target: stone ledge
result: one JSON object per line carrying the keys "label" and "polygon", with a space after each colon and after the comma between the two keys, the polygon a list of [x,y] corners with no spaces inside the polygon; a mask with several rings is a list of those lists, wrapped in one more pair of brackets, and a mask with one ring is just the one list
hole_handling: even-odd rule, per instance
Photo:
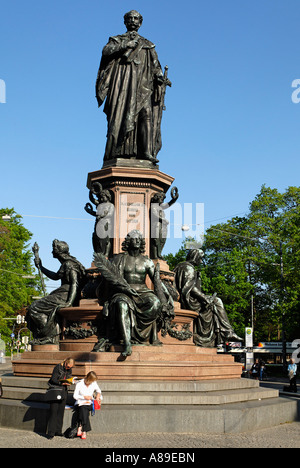
{"label": "stone ledge", "polygon": [[[95,434],[108,433],[145,433],[150,432],[181,433],[209,433],[214,434],[234,433],[238,434],[242,432],[252,431],[291,422],[298,421],[298,402],[291,399],[273,398],[269,400],[223,405],[196,406],[186,405],[166,406],[162,405],[124,406],[103,406],[91,420],[92,429]],[[0,399],[0,427],[9,427],[45,433],[47,422],[49,405],[28,402],[26,404],[12,400],[6,400]],[[71,426],[72,410],[66,410],[64,421],[64,430]]]}

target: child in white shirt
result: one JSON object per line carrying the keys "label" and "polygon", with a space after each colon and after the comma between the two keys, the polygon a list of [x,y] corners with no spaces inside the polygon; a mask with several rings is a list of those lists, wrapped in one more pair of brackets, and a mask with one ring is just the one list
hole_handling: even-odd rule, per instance
{"label": "child in white shirt", "polygon": [[[95,399],[99,402],[103,399],[100,388],[97,383],[97,376],[94,371],[90,371],[84,379],[80,380],[76,385],[74,393],[75,405],[78,406],[78,415],[79,425],[77,435],[81,437],[81,439],[86,439],[86,432],[90,431],[91,429],[89,418],[89,414],[92,409],[92,400]],[[94,398],[94,393],[96,393],[96,398]]]}

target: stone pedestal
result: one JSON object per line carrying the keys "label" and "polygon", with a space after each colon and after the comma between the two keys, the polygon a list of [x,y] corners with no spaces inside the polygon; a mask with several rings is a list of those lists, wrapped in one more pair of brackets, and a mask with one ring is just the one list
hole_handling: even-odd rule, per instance
{"label": "stone pedestal", "polygon": [[[122,357],[123,346],[119,345],[112,346],[108,352],[92,352],[97,340],[97,336],[91,332],[91,322],[100,322],[103,308],[99,306],[97,300],[82,300],[79,306],[61,309],[60,314],[63,319],[63,334],[59,348],[55,345],[35,346],[33,351],[23,353],[19,359],[13,361],[13,371],[15,376],[40,377],[49,377],[55,365],[68,357],[72,357],[75,361],[74,376],[83,377],[91,370],[95,371],[100,381],[114,380],[139,381],[145,380],[160,381],[196,381],[208,379],[233,379],[241,377],[242,365],[234,362],[234,358],[229,355],[218,355],[216,348],[201,348],[194,345],[193,340],[193,322],[197,315],[196,312],[181,309],[179,303],[175,303],[175,315],[170,332],[164,336],[160,333],[159,338],[162,343],[162,346],[142,345],[134,345],[132,355],[126,358]],[[65,335],[66,326],[72,322],[76,322],[79,333],[85,333],[89,336],[76,339]]]}
{"label": "stone pedestal", "polygon": [[[83,298],[78,307],[72,307],[59,310],[63,321],[62,326],[63,332],[59,347],[60,351],[68,351],[91,352],[98,340],[96,334],[92,331],[91,322],[97,321],[101,316],[103,307],[99,305],[98,300],[94,299],[88,300]],[[77,333],[82,335],[86,334],[88,336],[83,336],[80,338],[73,338],[68,335],[66,337],[66,328],[68,323],[76,323],[77,327]]]}
{"label": "stone pedestal", "polygon": [[90,371],[94,371],[99,381],[186,381],[192,381],[234,379],[240,378],[242,370],[242,364],[236,363],[231,355],[218,355],[216,349],[200,348],[190,344],[165,344],[161,346],[132,346],[132,355],[124,359],[121,354],[123,346],[113,346],[110,352],[93,353],[82,350],[51,352],[24,352],[19,359],[12,362],[14,375],[30,377],[51,377],[54,366],[68,357],[72,357],[76,361],[73,370],[73,375],[82,378]]}
{"label": "stone pedestal", "polygon": [[60,348],[58,344],[47,344],[43,345],[32,345],[32,351],[35,352],[42,352],[47,353],[56,352],[60,350]]}
{"label": "stone pedestal", "polygon": [[[96,298],[91,300],[81,300],[79,306],[62,309],[59,312],[63,320],[63,332],[59,347],[51,348],[56,345],[45,345],[49,351],[64,351],[91,352],[98,340],[96,334],[91,333],[91,322],[95,322],[100,323],[102,319],[102,315],[103,307],[99,305]],[[178,346],[187,345],[194,346],[193,339],[193,321],[198,315],[195,311],[182,310],[179,303],[175,302],[174,306],[175,310],[175,317],[172,323],[172,327],[169,333],[165,335],[159,332],[159,340],[164,344],[172,344]],[[87,334],[87,337],[73,338],[66,334],[67,324],[75,321],[77,326],[78,334]],[[35,351],[42,351],[43,346],[39,346]],[[148,346],[147,349],[150,350],[152,346]],[[119,346],[120,351],[123,348]]]}
{"label": "stone pedestal", "polygon": [[[174,380],[181,381],[188,380],[193,381],[209,379],[234,379],[241,376],[242,364],[236,364],[232,356],[218,355],[216,349],[199,348],[193,344],[193,323],[198,314],[194,311],[182,310],[175,293],[171,294],[175,299],[175,317],[167,333],[159,332],[160,346],[148,345],[133,346],[132,354],[126,358],[122,356],[123,346],[112,346],[108,352],[93,352],[101,327],[103,308],[98,302],[96,290],[100,274],[93,265],[87,272],[90,280],[81,293],[82,298],[78,306],[60,309],[59,313],[62,319],[62,334],[59,346],[45,345],[33,348],[32,352],[24,352],[19,359],[13,362],[14,375],[23,376],[47,377],[51,375],[54,365],[71,356],[76,361],[73,374],[83,378],[90,370],[95,371],[99,380],[120,380],[135,381],[144,380],[163,381]],[[113,255],[122,252],[122,243],[129,232],[138,229],[144,236],[146,243],[146,255],[150,258],[151,232],[150,210],[153,194],[161,192],[166,193],[174,181],[173,177],[163,173],[156,167],[144,161],[127,161],[123,160],[88,174],[87,186],[90,190],[95,182],[100,184],[103,190],[109,190],[114,208],[114,226]],[[170,282],[173,286],[174,275],[163,260],[154,257],[153,261],[160,264],[161,280]],[[149,277],[148,287],[153,287]]]}
{"label": "stone pedestal", "polygon": [[150,257],[150,204],[152,196],[157,192],[163,191],[165,194],[173,182],[174,178],[153,168],[135,167],[111,167],[111,166],[88,174],[87,186],[89,190],[94,182],[98,182],[102,185],[103,189],[109,190],[114,196],[115,217],[114,236],[113,253],[116,254],[122,252],[122,243],[129,232],[135,229],[139,230],[144,235],[146,242],[146,250],[145,254]]}

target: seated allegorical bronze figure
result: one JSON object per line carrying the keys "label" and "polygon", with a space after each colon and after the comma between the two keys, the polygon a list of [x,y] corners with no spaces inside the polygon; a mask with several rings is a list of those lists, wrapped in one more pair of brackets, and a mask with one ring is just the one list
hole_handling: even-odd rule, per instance
{"label": "seated allegorical bronze figure", "polygon": [[186,261],[179,264],[175,269],[175,280],[177,289],[180,294],[180,301],[182,308],[199,312],[198,318],[194,322],[194,343],[199,346],[204,347],[213,347],[217,345],[228,341],[230,342],[243,341],[243,339],[237,336],[230,323],[222,301],[222,300],[215,295],[211,296],[204,294],[201,290],[201,280],[200,273],[195,270],[195,267],[201,265],[204,252],[199,249],[191,249],[188,254]]}
{"label": "seated allegorical bronze figure", "polygon": [[[123,357],[129,356],[132,352],[132,344],[143,344],[160,345],[157,330],[158,322],[162,313],[172,313],[173,301],[166,287],[161,283],[152,260],[143,254],[145,250],[145,241],[140,231],[134,230],[129,233],[122,245],[123,253],[117,254],[110,263],[102,254],[95,254],[94,261],[102,276],[109,292],[104,307],[104,314],[109,322],[107,339],[111,340],[109,334],[115,329],[124,345]],[[146,282],[147,274],[154,283],[155,291],[148,288]],[[96,345],[95,351],[101,349]]]}
{"label": "seated allegorical bronze figure", "polygon": [[46,296],[36,300],[28,307],[27,311],[26,320],[29,328],[33,334],[33,340],[30,344],[57,344],[61,330],[57,312],[62,308],[70,307],[75,303],[84,281],[85,275],[85,269],[78,260],[69,254],[69,247],[67,243],[63,241],[53,240],[53,257],[58,259],[61,264],[61,266],[57,273],[48,270],[43,266],[38,254],[38,246],[35,246],[35,265],[45,275],[52,280],[61,280],[61,286]]}

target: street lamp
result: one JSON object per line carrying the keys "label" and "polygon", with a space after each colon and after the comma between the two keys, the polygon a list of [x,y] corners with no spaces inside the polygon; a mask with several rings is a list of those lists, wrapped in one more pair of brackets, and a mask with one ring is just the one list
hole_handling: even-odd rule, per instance
{"label": "street lamp", "polygon": [[280,268],[280,306],[282,317],[282,357],[283,367],[284,371],[287,371],[287,344],[286,339],[285,322],[284,299],[284,274],[283,251],[283,243],[281,240],[279,244],[279,249],[280,263],[272,263],[273,266],[279,266]]}
{"label": "street lamp", "polygon": [[[191,240],[186,242],[186,250],[197,249],[201,249],[201,248],[203,244],[203,240],[199,242],[198,242],[195,240]],[[190,226],[186,224],[185,224],[181,226],[181,230],[184,232],[186,232],[190,230]]]}
{"label": "street lamp", "polygon": [[285,324],[285,314],[283,302],[284,302],[284,273],[283,256],[282,241],[280,241],[280,253],[279,251],[280,257],[280,301],[282,316],[282,349],[283,367],[285,372],[287,369],[287,345],[286,341]]}
{"label": "street lamp", "polygon": [[2,216],[2,220],[5,221],[10,221],[11,220],[11,216],[7,214],[6,214]]}

